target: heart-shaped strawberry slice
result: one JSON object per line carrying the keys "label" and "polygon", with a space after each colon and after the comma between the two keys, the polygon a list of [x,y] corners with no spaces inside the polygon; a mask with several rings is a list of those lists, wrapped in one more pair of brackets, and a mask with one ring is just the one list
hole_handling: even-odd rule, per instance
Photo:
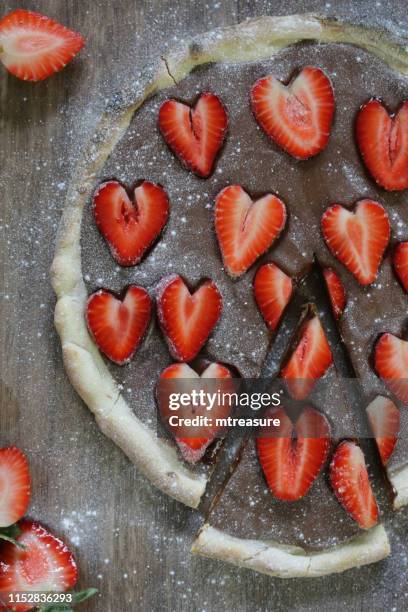
{"label": "heart-shaped strawberry slice", "polygon": [[222,145],[227,128],[228,120],[226,112],[220,100],[214,93],[203,93],[195,104],[194,108],[172,99],[165,101],[161,106],[159,112],[159,128],[166,142],[170,148],[188,169],[205,178],[211,174],[215,159]]}
{"label": "heart-shaped strawberry slice", "polygon": [[219,290],[213,281],[209,280],[205,281],[192,293],[179,275],[172,275],[163,279],[159,286],[157,294],[157,302],[159,321],[168,344],[171,355],[178,361],[190,361],[198,354],[217,322],[222,312],[222,300]]}
{"label": "heart-shaped strawberry slice", "polygon": [[[217,400],[225,394],[232,394],[235,390],[235,385],[230,370],[222,364],[216,363],[207,364],[201,375],[185,363],[178,363],[170,366],[163,371],[157,386],[157,397],[162,418],[166,427],[172,433],[183,456],[190,463],[195,463],[201,459],[207,448],[221,432],[223,428],[217,425],[216,419],[225,419],[231,414],[233,406],[229,400],[223,402]],[[197,417],[203,419],[194,425],[187,425],[185,419],[193,419]],[[175,406],[176,397],[180,398],[181,394],[186,394],[182,404],[178,402]],[[187,396],[191,398],[190,404],[186,400]],[[193,393],[197,395],[193,401]]]}
{"label": "heart-shaped strawberry slice", "polygon": [[145,181],[134,189],[134,202],[132,203],[124,187],[116,181],[108,181],[99,187],[93,198],[93,211],[97,227],[108,243],[113,258],[122,266],[131,266],[137,264],[159,235],[167,221],[169,213],[169,201],[166,193],[161,187],[150,182]]}
{"label": "heart-shaped strawberry slice", "polygon": [[237,277],[245,273],[248,269],[262,254],[266,252],[280,234],[286,223],[286,209],[284,203],[277,197],[271,194],[266,195],[254,202],[240,185],[232,185],[224,189],[218,194],[215,204],[215,229],[219,243],[222,256],[226,270],[233,277]]}
{"label": "heart-shaped strawberry slice", "polygon": [[111,360],[120,365],[130,361],[141,341],[148,326],[151,316],[151,300],[146,290],[137,286],[130,286],[127,290],[123,300],[116,297],[111,293],[105,290],[99,290],[89,297],[86,308],[86,319],[88,327],[99,349]]}
{"label": "heart-shaped strawberry slice", "polygon": [[306,495],[321,469],[327,457],[330,444],[330,426],[325,416],[311,407],[305,407],[294,425],[283,408],[267,409],[262,418],[279,419],[280,427],[263,427],[256,442],[258,457],[268,485],[273,494],[279,499],[289,501],[295,501]]}
{"label": "heart-shaped strawberry slice", "polygon": [[362,285],[367,285],[373,282],[376,278],[383,254],[388,244],[390,236],[390,225],[387,213],[381,205],[373,200],[365,199],[357,203],[354,213],[340,205],[336,204],[327,209],[322,218],[321,224],[323,236],[332,254],[347,267]]}
{"label": "heart-shaped strawberry slice", "polygon": [[357,116],[356,123],[356,139],[365,165],[376,182],[385,189],[391,191],[398,191],[408,188],[408,101],[404,102],[395,115],[390,115],[380,100],[372,99],[363,105]]}
{"label": "heart-shaped strawberry slice", "polygon": [[328,143],[335,105],[334,95],[330,80],[321,69],[309,66],[304,68],[290,84],[286,86],[271,75],[262,78],[256,82],[251,91],[251,103],[253,112],[258,123],[268,136],[289,154],[298,159],[306,159],[317,154],[325,148]]}
{"label": "heart-shaped strawberry slice", "polygon": [[259,309],[266,322],[272,331],[276,329],[283,312],[291,298],[293,287],[292,279],[286,274],[274,263],[268,263],[259,267],[254,279],[254,296]]}
{"label": "heart-shaped strawberry slice", "polygon": [[376,344],[374,354],[374,362],[377,373],[389,388],[401,402],[408,405],[408,342],[390,333],[383,333],[379,338]]}

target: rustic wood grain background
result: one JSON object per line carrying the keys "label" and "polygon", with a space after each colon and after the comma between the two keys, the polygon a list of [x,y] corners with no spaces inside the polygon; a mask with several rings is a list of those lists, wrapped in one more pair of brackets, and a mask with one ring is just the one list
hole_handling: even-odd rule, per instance
{"label": "rustic wood grain background", "polygon": [[2,281],[0,296],[1,361],[0,366],[0,445],[17,444],[28,453],[32,470],[33,498],[29,515],[46,523],[74,548],[80,568],[80,586],[98,586],[101,595],[79,608],[84,611],[185,611],[330,610],[407,610],[407,512],[398,514],[388,525],[392,539],[393,557],[382,563],[338,576],[312,580],[277,580],[189,555],[192,536],[201,522],[197,514],[162,496],[141,477],[118,449],[97,430],[92,417],[71,388],[62,367],[59,345],[52,324],[54,299],[47,275],[67,183],[78,153],[109,96],[149,60],[190,35],[259,15],[314,11],[407,31],[406,2],[344,1],[321,2],[226,0],[173,0],[1,0],[0,15],[20,7],[42,12],[83,33],[87,46],[76,61],[60,74],[40,84],[26,84],[0,71],[0,238]]}

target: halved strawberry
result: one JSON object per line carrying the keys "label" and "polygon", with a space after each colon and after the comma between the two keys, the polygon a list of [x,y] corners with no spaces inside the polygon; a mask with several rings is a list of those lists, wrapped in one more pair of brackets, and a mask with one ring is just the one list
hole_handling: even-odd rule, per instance
{"label": "halved strawberry", "polygon": [[332,307],[335,318],[339,319],[345,307],[346,303],[346,295],[344,287],[342,282],[339,276],[332,268],[328,267],[329,268],[324,268],[323,272],[329,294]]}
{"label": "halved strawberry", "polygon": [[262,428],[260,436],[256,438],[258,457],[268,485],[273,494],[279,499],[289,501],[295,501],[306,495],[321,469],[327,457],[330,443],[330,426],[325,416],[311,407],[305,407],[294,425],[282,408],[282,407],[267,410],[262,418],[280,419],[280,427]]}
{"label": "halved strawberry", "polygon": [[89,297],[86,308],[86,319],[88,327],[99,349],[112,361],[120,365],[129,362],[141,342],[150,321],[152,307],[150,297],[146,290],[132,284],[127,290],[123,299],[118,298],[108,291],[100,289]]}
{"label": "halved strawberry", "polygon": [[380,100],[372,99],[361,107],[356,120],[356,136],[358,145],[365,164],[376,182],[385,189],[391,191],[398,191],[408,188],[408,102],[403,102],[397,113],[390,115]]}
{"label": "halved strawberry", "polygon": [[395,271],[405,291],[408,293],[408,242],[400,242],[396,247],[394,251],[393,258],[393,263]]}
{"label": "halved strawberry", "polygon": [[[207,448],[214,440],[221,428],[216,425],[216,419],[227,418],[233,409],[233,405],[227,401],[223,403],[212,403],[206,399],[197,401],[198,405],[193,403],[181,405],[177,410],[171,407],[170,401],[172,394],[187,394],[191,397],[193,393],[211,394],[215,398],[216,394],[233,393],[235,388],[230,369],[218,363],[207,364],[205,368],[200,374],[185,363],[177,363],[169,366],[161,374],[157,389],[157,394],[160,411],[166,425],[170,429],[185,460],[190,463],[195,463],[201,459]],[[206,417],[212,420],[206,425],[186,426],[185,422],[172,424],[169,420],[172,416],[183,419],[198,417]]]}
{"label": "halved strawberry", "polygon": [[0,449],[0,527],[7,527],[15,523],[25,515],[29,504],[31,492],[31,482],[27,458],[21,450],[14,446]]}
{"label": "halved strawberry", "polygon": [[0,59],[9,72],[21,79],[32,81],[40,81],[61,70],[71,61],[84,45],[84,39],[80,34],[65,27],[56,21],[37,13],[21,9],[17,9],[3,17],[0,21]]}
{"label": "halved strawberry", "polygon": [[150,182],[144,181],[134,190],[134,203],[130,200],[124,187],[118,181],[109,181],[100,185],[93,198],[93,211],[97,227],[108,243],[113,258],[122,266],[131,266],[138,263],[159,235],[167,221],[169,213],[169,201],[166,193],[163,188]]}
{"label": "halved strawberry", "polygon": [[[24,546],[24,549],[8,542],[1,545],[0,552],[0,592],[5,600],[8,601],[6,594],[14,592],[63,592],[73,587],[77,580],[77,567],[72,554],[63,542],[52,534],[40,524],[24,519],[19,525],[21,532],[17,539],[18,543]],[[31,604],[20,603],[12,605],[7,605],[7,609],[19,612],[23,612],[35,608],[38,604]]]}
{"label": "halved strawberry", "polygon": [[330,481],[337,498],[344,508],[357,523],[364,529],[369,529],[378,523],[378,507],[371,487],[362,449],[355,442],[349,441],[343,441],[337,446],[330,465]]}
{"label": "halved strawberry", "polygon": [[159,128],[166,142],[170,148],[186,167],[198,175],[205,178],[211,174],[215,159],[222,145],[227,128],[228,120],[226,111],[219,97],[211,93],[202,93],[193,108],[187,105],[172,99],[165,101],[161,106],[159,112]]}
{"label": "halved strawberry", "polygon": [[266,322],[273,332],[276,328],[283,312],[290,300],[293,289],[292,279],[273,263],[268,263],[259,267],[254,279],[254,296],[259,309]]}
{"label": "halved strawberry", "polygon": [[321,152],[328,143],[335,105],[334,94],[330,80],[321,69],[309,66],[302,69],[298,76],[286,86],[272,75],[262,78],[256,82],[251,91],[251,103],[253,112],[258,123],[270,138],[293,157],[300,159],[307,159]]}
{"label": "halved strawberry", "polygon": [[281,372],[281,377],[285,380],[289,392],[294,399],[301,400],[306,398],[312,390],[315,384],[317,379],[321,378],[332,363],[332,356],[330,348],[318,316],[314,316],[303,324],[300,331],[300,339],[295,349]]}
{"label": "halved strawberry", "polygon": [[379,203],[368,199],[358,201],[354,213],[338,204],[334,205],[327,209],[323,215],[321,224],[323,236],[329,249],[336,258],[343,263],[362,285],[367,285],[373,282],[376,278],[383,254],[388,244],[390,236],[390,225],[387,213]]}
{"label": "halved strawberry", "polygon": [[368,417],[376,442],[383,465],[386,465],[395,448],[400,427],[400,414],[398,409],[394,403],[388,398],[383,396],[377,396],[366,408]]}
{"label": "halved strawberry", "polygon": [[178,361],[190,361],[198,354],[217,322],[222,312],[222,300],[220,292],[214,282],[210,280],[206,280],[192,293],[179,275],[172,275],[162,280],[158,289],[157,302],[159,321],[168,344],[171,355]]}
{"label": "halved strawberry", "polygon": [[375,368],[378,374],[389,388],[401,402],[408,405],[408,342],[401,339],[390,333],[383,333],[377,342],[375,348],[374,356]]}
{"label": "halved strawberry", "polygon": [[216,197],[215,206],[215,228],[226,270],[233,277],[237,277],[245,273],[258,257],[268,250],[284,228],[286,221],[286,209],[284,203],[277,197],[271,194],[266,195],[254,202],[241,186],[233,185],[223,189]]}

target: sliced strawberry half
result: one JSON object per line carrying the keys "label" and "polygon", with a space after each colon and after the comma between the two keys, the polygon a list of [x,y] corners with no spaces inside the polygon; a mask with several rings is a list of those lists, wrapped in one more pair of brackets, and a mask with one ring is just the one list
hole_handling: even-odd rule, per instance
{"label": "sliced strawberry half", "polygon": [[178,361],[190,361],[198,354],[217,322],[222,312],[222,300],[221,295],[215,283],[210,280],[206,280],[192,293],[179,275],[172,275],[163,280],[158,287],[157,302],[159,321],[168,344],[171,355]]}
{"label": "sliced strawberry half", "polygon": [[205,178],[211,174],[215,159],[221,147],[225,137],[228,121],[227,114],[219,97],[211,93],[202,93],[193,108],[187,105],[172,99],[165,101],[161,106],[159,112],[159,128],[168,146],[188,169]]}
{"label": "sliced strawberry half", "polygon": [[281,377],[285,380],[289,392],[294,399],[301,400],[306,398],[311,392],[315,384],[317,379],[321,378],[332,363],[332,353],[318,316],[314,316],[303,324],[300,331],[300,339],[295,349],[281,372]]}
{"label": "sliced strawberry half", "polygon": [[[16,541],[22,545],[24,549],[8,542],[3,544],[0,549],[0,592],[4,598],[7,593],[16,592],[63,592],[73,587],[77,580],[77,567],[72,554],[63,542],[52,534],[39,523],[23,520],[19,525],[21,532]],[[17,612],[24,612],[38,606],[32,604],[18,603],[10,608]]]}
{"label": "sliced strawberry half", "polygon": [[339,276],[332,268],[328,267],[323,270],[324,276],[329,294],[332,307],[335,318],[339,319],[342,314],[344,309],[346,305],[346,295],[344,287],[342,282]]}
{"label": "sliced strawberry half", "polygon": [[283,409],[283,407],[266,410],[264,418],[280,419],[280,427],[263,428],[260,435],[256,440],[259,461],[270,489],[277,498],[288,501],[295,501],[306,495],[321,469],[327,457],[330,444],[330,427],[326,417],[311,407],[305,407],[294,425]]}
{"label": "sliced strawberry half", "polygon": [[405,291],[408,293],[408,242],[400,242],[396,247],[394,251],[393,258],[393,263],[396,274],[402,285]]}
{"label": "sliced strawberry half", "polygon": [[380,100],[372,99],[361,107],[356,120],[356,135],[358,146],[365,164],[370,173],[376,182],[385,189],[391,191],[398,191],[408,188],[408,102],[403,102],[396,115],[390,115]]}
{"label": "sliced strawberry half", "polygon": [[360,447],[355,443],[351,441],[342,441],[336,449],[330,465],[330,479],[332,487],[339,501],[352,518],[364,529],[369,529],[378,523],[378,507],[371,487],[363,453]]}
{"label": "sliced strawberry half", "polygon": [[378,396],[368,405],[366,409],[369,421],[374,435],[381,459],[383,465],[385,466],[393,452],[397,441],[397,437],[400,429],[400,414],[398,409],[394,403],[388,398],[383,396]]}
{"label": "sliced strawberry half", "polygon": [[251,91],[251,103],[253,112],[258,123],[268,136],[280,147],[294,157],[303,160],[311,157],[322,151],[328,143],[335,105],[334,94],[330,80],[321,69],[308,66],[301,70],[297,77],[286,86],[271,75],[262,78],[256,82]]}
{"label": "sliced strawberry half", "polygon": [[17,9],[3,17],[0,21],[0,59],[9,72],[21,79],[31,81],[40,81],[61,70],[71,61],[84,45],[84,39],[80,34],[65,27],[56,21],[37,13],[21,9]]}
{"label": "sliced strawberry half", "polygon": [[[200,374],[185,363],[180,363],[171,365],[162,372],[157,389],[157,394],[160,411],[165,424],[171,431],[185,460],[190,463],[195,463],[202,458],[206,450],[222,429],[216,423],[216,419],[227,418],[232,411],[233,405],[227,401],[225,403],[219,402],[212,403],[200,400],[199,405],[190,404],[181,406],[175,411],[171,406],[170,399],[172,394],[178,394],[187,393],[191,398],[192,392],[215,395],[215,394],[234,393],[235,387],[230,370],[224,365],[217,363],[209,363]],[[206,424],[190,426],[178,421],[173,426],[169,419],[175,415],[180,419],[200,417],[206,417],[211,420]]]}
{"label": "sliced strawberry half", "polygon": [[276,329],[283,312],[290,300],[293,289],[293,284],[292,279],[273,263],[268,263],[259,267],[254,279],[254,296],[259,309],[267,324],[272,331]]}
{"label": "sliced strawberry half", "polygon": [[322,233],[327,245],[334,256],[347,267],[350,272],[354,275],[360,284],[367,285],[373,282],[376,278],[383,255],[390,238],[390,225],[387,213],[379,203],[368,199],[358,201],[354,213],[338,204],[334,205],[327,209],[322,218]]}
{"label": "sliced strawberry half", "polygon": [[254,202],[241,186],[233,185],[222,190],[217,196],[215,204],[215,229],[225,267],[228,273],[233,277],[237,277],[245,273],[258,257],[268,250],[284,228],[286,221],[286,208],[283,202],[277,197],[271,194],[266,195]]}
{"label": "sliced strawberry half", "polygon": [[86,308],[86,319],[88,327],[99,349],[111,360],[120,365],[129,362],[141,342],[150,321],[152,308],[150,296],[145,289],[133,285],[128,288],[123,300],[116,297],[111,293],[105,290],[99,290],[89,297]]}
{"label": "sliced strawberry half", "polygon": [[19,521],[25,514],[29,504],[31,492],[31,482],[28,462],[26,457],[22,451],[16,447],[0,448],[0,527],[7,527]]}
{"label": "sliced strawberry half", "polygon": [[380,337],[376,344],[374,355],[375,368],[378,374],[389,388],[401,402],[408,405],[408,342],[401,339],[390,333],[383,333]]}
{"label": "sliced strawberry half", "polygon": [[108,243],[113,258],[122,266],[131,266],[137,264],[158,237],[166,223],[169,215],[169,201],[166,193],[163,188],[150,182],[144,181],[134,190],[134,202],[131,201],[124,187],[116,181],[108,181],[99,187],[93,198],[93,212],[97,227]]}

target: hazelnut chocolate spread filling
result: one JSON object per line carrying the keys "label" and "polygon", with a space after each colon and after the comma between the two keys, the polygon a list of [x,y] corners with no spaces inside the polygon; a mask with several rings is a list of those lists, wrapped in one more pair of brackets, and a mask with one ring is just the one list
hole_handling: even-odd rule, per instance
{"label": "hazelnut chocolate spread filling", "polygon": [[[299,44],[288,48],[269,60],[239,64],[208,65],[197,69],[173,89],[161,92],[141,106],[95,184],[113,177],[129,187],[143,179],[161,184],[170,198],[170,218],[159,240],[139,265],[129,268],[118,267],[94,224],[90,205],[86,210],[82,226],[82,265],[89,293],[102,286],[119,293],[129,283],[141,285],[151,292],[162,278],[173,273],[180,274],[193,288],[203,278],[212,278],[223,296],[223,313],[203,352],[206,358],[235,366],[242,376],[254,378],[260,374],[271,336],[255,304],[252,288],[253,274],[261,263],[272,260],[295,279],[303,275],[316,254],[322,264],[333,267],[344,282],[348,301],[339,325],[353,365],[369,398],[384,390],[372,367],[372,346],[380,333],[388,330],[400,336],[404,331],[408,301],[392,270],[390,255],[394,242],[408,239],[406,192],[389,193],[378,187],[366,171],[357,149],[354,134],[355,117],[360,105],[375,95],[380,97],[391,111],[396,111],[406,94],[406,81],[374,56],[348,45]],[[210,523],[234,535],[303,544],[312,548],[319,548],[351,538],[359,529],[337,502],[327,480],[327,465],[305,497],[294,504],[276,501],[267,487],[251,439],[243,452],[242,460],[210,517]],[[258,78],[271,73],[284,82],[306,65],[321,67],[332,81],[336,103],[335,117],[328,146],[322,153],[307,161],[296,161],[273,144],[258,126],[251,112],[249,98],[250,88]],[[224,271],[214,230],[213,215],[214,199],[221,189],[232,184],[241,185],[253,197],[268,193],[276,193],[287,206],[288,220],[282,235],[269,251],[240,280],[232,281]],[[199,94],[206,91],[217,93],[228,112],[229,124],[227,137],[210,178],[202,179],[187,171],[169,150],[157,128],[158,109],[165,98],[174,97],[191,104]],[[385,207],[391,223],[391,240],[375,282],[365,288],[330,254],[321,236],[320,223],[323,212],[334,202],[349,207],[362,198],[373,198]],[[116,380],[122,385],[138,417],[155,427],[157,417],[153,391],[160,372],[172,361],[158,327],[154,325],[130,364],[122,368],[110,364]],[[407,462],[408,442],[401,436],[388,466],[391,471]],[[344,408],[334,394],[333,401],[321,408],[330,419],[338,418]],[[408,414],[401,408],[401,433],[407,428]],[[332,367],[325,377],[336,375]]]}
{"label": "hazelnut chocolate spread filling", "polygon": [[[208,521],[212,527],[225,530],[231,535],[244,538],[268,540],[290,545],[298,545],[308,549],[320,549],[332,546],[351,538],[359,532],[359,527],[342,508],[336,499],[328,478],[328,465],[333,451],[338,441],[335,437],[335,431],[352,431],[353,427],[354,415],[345,398],[334,366],[332,365],[303,405],[319,409],[328,419],[331,429],[332,437],[328,458],[309,491],[304,497],[296,501],[281,501],[273,496],[267,485],[258,460],[254,437],[249,438],[244,447],[237,467],[211,512]],[[287,407],[284,399],[282,405]]]}

